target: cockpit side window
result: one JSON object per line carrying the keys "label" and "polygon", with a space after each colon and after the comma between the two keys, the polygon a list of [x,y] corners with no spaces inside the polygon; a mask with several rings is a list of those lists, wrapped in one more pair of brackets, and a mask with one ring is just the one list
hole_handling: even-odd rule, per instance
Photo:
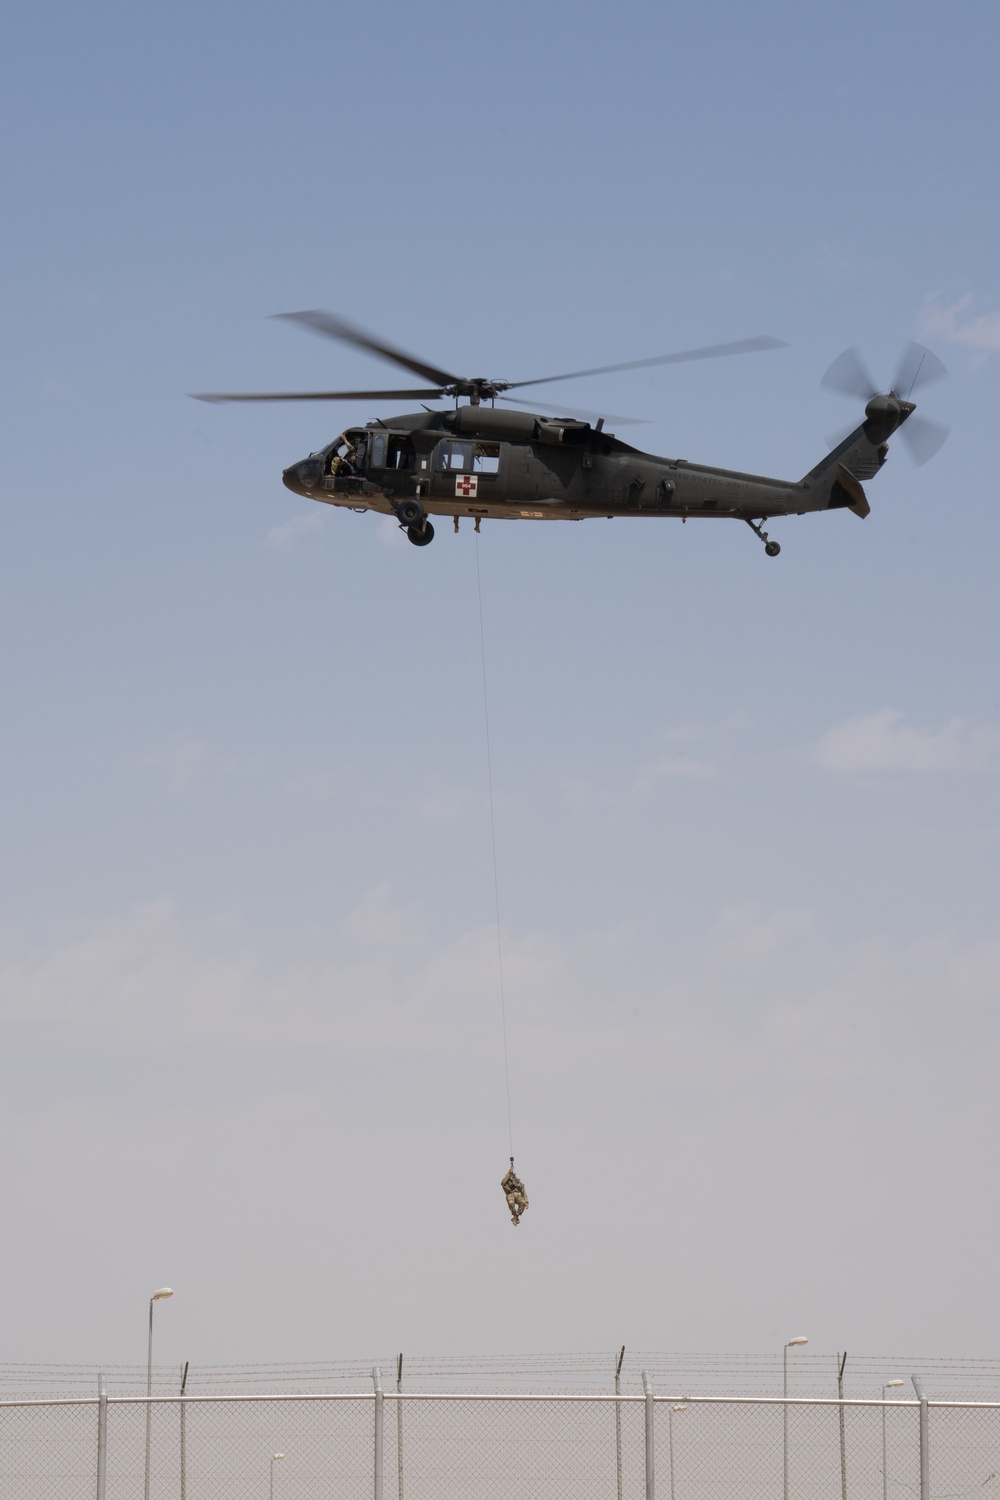
{"label": "cockpit side window", "polygon": [[381,432],[373,434],[371,441],[370,466],[374,468],[382,468],[386,466],[387,443],[388,441],[387,434]]}
{"label": "cockpit side window", "polygon": [[440,471],[472,471],[473,443],[447,440],[439,444],[436,457],[435,466]]}

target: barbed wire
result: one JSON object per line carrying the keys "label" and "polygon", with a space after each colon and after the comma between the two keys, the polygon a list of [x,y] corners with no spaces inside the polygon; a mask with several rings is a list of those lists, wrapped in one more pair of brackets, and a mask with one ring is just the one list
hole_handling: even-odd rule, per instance
{"label": "barbed wire", "polygon": [[[482,1390],[571,1392],[612,1388],[617,1351],[520,1355],[406,1355],[406,1386],[410,1391]],[[657,1386],[688,1394],[780,1395],[782,1379],[782,1355],[627,1351],[622,1369],[622,1390],[639,1389],[642,1369],[647,1370]],[[370,1389],[372,1365],[393,1368],[396,1352],[356,1359],[217,1364],[191,1362],[187,1388],[190,1393],[361,1391]],[[1000,1361],[963,1357],[850,1355],[845,1373],[845,1396],[876,1396],[886,1381],[921,1374],[929,1391],[939,1397],[1000,1399]],[[34,1362],[0,1362],[0,1392],[7,1396],[86,1394],[96,1389],[98,1373],[105,1373],[110,1393],[125,1395],[145,1391],[146,1366],[138,1364],[70,1364]],[[794,1395],[836,1394],[836,1352],[796,1354],[791,1375]],[[170,1394],[179,1387],[180,1366],[157,1365],[152,1374],[157,1394]]]}

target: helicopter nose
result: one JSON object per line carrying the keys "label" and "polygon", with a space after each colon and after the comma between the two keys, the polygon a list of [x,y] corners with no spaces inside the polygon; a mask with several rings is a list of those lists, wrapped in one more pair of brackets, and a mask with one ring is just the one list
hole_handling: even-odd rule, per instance
{"label": "helicopter nose", "polygon": [[315,487],[322,475],[323,464],[321,459],[313,458],[308,458],[290,466],[283,471],[283,483],[290,489],[298,493],[308,491]]}

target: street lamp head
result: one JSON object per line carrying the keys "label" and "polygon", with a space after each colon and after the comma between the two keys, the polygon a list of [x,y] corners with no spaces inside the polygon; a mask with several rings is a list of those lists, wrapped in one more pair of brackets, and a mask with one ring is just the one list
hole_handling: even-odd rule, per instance
{"label": "street lamp head", "polygon": [[895,1379],[888,1382],[884,1385],[883,1389],[889,1389],[903,1386],[905,1382],[901,1379]]}
{"label": "street lamp head", "polygon": [[152,1301],[169,1298],[174,1295],[173,1289],[169,1287],[163,1287],[152,1294]]}
{"label": "street lamp head", "polygon": [[688,1409],[687,1402],[682,1402],[676,1405],[671,1409],[676,1413],[682,1413]]}
{"label": "street lamp head", "polygon": [[272,1454],[272,1461],[283,1459],[286,1455],[282,1452]]}
{"label": "street lamp head", "polygon": [[789,1348],[807,1345],[809,1341],[807,1337],[800,1335],[801,1336],[796,1336],[787,1341],[786,1347]]}

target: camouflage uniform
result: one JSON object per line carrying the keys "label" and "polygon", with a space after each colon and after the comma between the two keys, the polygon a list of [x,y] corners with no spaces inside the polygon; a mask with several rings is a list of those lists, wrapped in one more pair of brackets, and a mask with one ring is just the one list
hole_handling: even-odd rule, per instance
{"label": "camouflage uniform", "polygon": [[508,1207],[511,1213],[513,1226],[517,1226],[521,1217],[529,1206],[523,1183],[515,1174],[512,1165],[501,1181],[501,1187],[505,1194]]}
{"label": "camouflage uniform", "polygon": [[330,462],[330,475],[335,476],[350,476],[356,472],[357,449],[347,442],[345,454],[339,455],[335,450],[342,442],[346,442],[346,438],[342,435],[335,446],[334,454]]}
{"label": "camouflage uniform", "polygon": [[348,476],[355,474],[356,449],[349,448],[343,456],[333,456],[330,465],[330,473],[334,476],[339,475]]}

